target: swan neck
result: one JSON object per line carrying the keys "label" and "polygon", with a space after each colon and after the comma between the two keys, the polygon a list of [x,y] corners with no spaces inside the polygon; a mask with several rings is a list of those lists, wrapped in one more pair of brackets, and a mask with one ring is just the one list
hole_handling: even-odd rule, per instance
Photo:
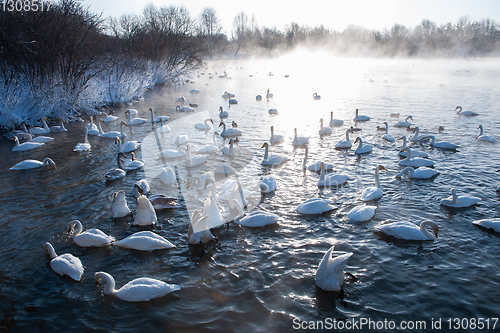
{"label": "swan neck", "polygon": [[483,129],[482,125],[479,126],[480,132],[479,136],[482,136],[483,134]]}
{"label": "swan neck", "polygon": [[431,226],[431,223],[428,221],[423,221],[420,225],[420,229],[423,234],[429,239],[433,239],[436,237],[426,228],[428,225]]}
{"label": "swan neck", "polygon": [[379,170],[377,167],[375,170],[375,185],[378,189],[380,187],[379,182]]}
{"label": "swan neck", "polygon": [[86,130],[85,133],[85,141],[84,141],[87,145],[89,143],[88,138],[88,130]]}
{"label": "swan neck", "polygon": [[450,203],[454,204],[456,203],[458,198],[456,194],[455,190],[453,190],[451,191],[452,197],[452,202]]}
{"label": "swan neck", "polygon": [[73,237],[77,236],[81,233],[83,228],[81,222],[76,220],[75,222],[74,220],[74,225],[75,229],[73,233]]}
{"label": "swan neck", "polygon": [[267,144],[265,147],[265,149],[264,160],[268,160],[269,149]]}
{"label": "swan neck", "polygon": [[118,154],[117,158],[117,162],[118,168],[123,170],[124,168],[121,158],[121,154]]}
{"label": "swan neck", "polygon": [[346,140],[349,141],[350,141],[349,134],[349,130],[347,130],[346,133]]}
{"label": "swan neck", "polygon": [[115,289],[115,282],[114,278],[110,275],[106,273],[102,272],[98,272],[100,273],[95,273],[102,279],[103,279],[105,284],[103,290],[104,294],[108,295],[113,293],[115,292],[114,287]]}

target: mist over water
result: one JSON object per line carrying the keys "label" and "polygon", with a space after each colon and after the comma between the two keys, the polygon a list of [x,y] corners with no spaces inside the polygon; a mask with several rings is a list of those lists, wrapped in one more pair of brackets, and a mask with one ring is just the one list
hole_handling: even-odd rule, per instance
{"label": "mist over water", "polygon": [[[433,318],[496,317],[499,293],[498,234],[472,226],[472,220],[500,217],[499,196],[495,191],[500,182],[498,145],[477,142],[478,125],[483,124],[486,133],[500,139],[498,79],[500,67],[497,61],[486,59],[440,60],[336,58],[324,53],[303,50],[274,59],[258,60],[211,61],[185,85],[156,87],[145,95],[144,103],[135,105],[140,117],[148,118],[151,106],[157,115],[170,115],[171,133],[155,135],[149,123],[126,130],[127,140],[142,140],[142,149],[135,155],[146,162],[146,167],[112,183],[104,183],[104,173],[115,165],[116,147],[111,140],[91,137],[92,151],[80,154],[71,151],[77,142],[83,142],[83,123],[69,123],[67,133],[54,133],[55,141],[33,152],[12,153],[13,144],[5,140],[0,143],[0,153],[4,158],[0,186],[4,189],[0,201],[3,212],[0,222],[2,253],[0,257],[0,284],[5,321],[9,317],[13,332],[41,330],[172,331],[292,331],[295,318],[305,321],[360,318],[376,320],[427,320]],[[187,232],[190,211],[202,205],[205,197],[186,187],[188,177],[199,175],[223,159],[217,154],[205,165],[187,170],[181,160],[156,158],[160,149],[173,149],[176,134],[187,134],[196,148],[212,142],[212,133],[197,132],[193,124],[211,116],[215,123],[220,105],[229,112],[228,125],[234,120],[243,133],[235,160],[242,165],[237,177],[250,193],[249,208],[277,213],[282,219],[275,225],[262,228],[245,228],[232,223],[212,231],[218,240],[201,249],[188,245]],[[158,213],[156,232],[176,245],[175,249],[145,253],[116,248],[79,248],[67,234],[68,222],[79,218],[85,229],[98,228],[119,240],[141,229],[132,226],[132,217],[113,222],[110,215],[111,193],[124,189],[131,211],[137,207],[132,192],[133,184],[144,177],[151,183],[152,192],[179,196],[179,208]],[[444,152],[422,143],[409,146],[427,152],[441,175],[430,181],[397,179],[400,142],[386,143],[375,126],[389,122],[389,133],[396,137],[413,133],[391,126],[410,114],[421,132],[460,145],[459,152]],[[182,290],[155,301],[134,304],[101,295],[93,280],[94,272],[103,270],[114,276],[118,288],[134,278],[149,277],[180,285]],[[336,250],[354,252],[346,267],[344,290],[341,294],[325,292],[315,286],[315,271],[325,252],[335,243]],[[438,238],[429,242],[401,241],[374,233],[375,227],[388,220],[417,222],[433,219],[440,227]],[[337,189],[317,189],[318,174],[302,170],[304,150],[292,148],[295,127],[301,136],[310,136],[308,165],[320,160],[334,164],[334,172],[349,174],[349,182]],[[345,215],[358,204],[362,188],[374,185],[374,168],[380,163],[388,169],[379,173],[384,196],[373,204],[378,207],[374,218],[368,222],[350,223]],[[58,254],[69,252],[79,257],[86,268],[82,282],[77,283],[52,272],[42,246],[49,240]],[[358,137],[375,146],[372,153],[358,157],[352,149],[346,152],[333,149],[351,125],[363,128],[350,139]],[[272,124],[276,133],[285,135],[284,143],[272,146],[270,153],[286,154],[291,160],[272,170],[259,165],[264,155],[263,143],[269,139]],[[334,200],[338,210],[313,217],[297,214],[296,206],[314,196]],[[452,189],[482,198],[478,207],[450,210],[438,204]],[[26,158],[42,159],[49,156],[57,163],[57,170],[8,171],[9,167]],[[181,180],[180,188],[166,188],[158,182],[158,170],[165,166],[175,167]],[[331,110],[345,124],[334,128],[331,136],[319,137],[319,119],[329,123]],[[276,177],[278,186],[274,194],[260,196],[258,182],[268,173]],[[194,114],[175,114],[179,95],[199,106]],[[480,114],[476,117],[460,117],[453,111],[457,105]],[[372,119],[356,125],[353,121],[355,108]],[[234,94],[239,103],[230,107],[221,96],[226,91]],[[224,217],[229,221],[238,213],[219,203]],[[118,122],[103,126],[104,131],[118,130]],[[123,120],[125,108],[116,108],[115,113]],[[226,179],[217,177],[218,190]],[[269,115],[270,108],[277,108],[278,115]],[[230,78],[218,78],[225,70]],[[199,89],[199,94],[190,94],[189,89]],[[275,96],[265,99],[267,89]],[[322,96],[314,101],[313,92]],[[257,93],[265,97],[256,102]]]}

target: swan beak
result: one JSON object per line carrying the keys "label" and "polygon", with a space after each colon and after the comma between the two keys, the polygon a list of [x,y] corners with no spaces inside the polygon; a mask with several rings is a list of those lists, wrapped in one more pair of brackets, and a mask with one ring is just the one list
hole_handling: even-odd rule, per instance
{"label": "swan beak", "polygon": [[416,130],[416,127],[413,131],[413,134]]}
{"label": "swan beak", "polygon": [[213,125],[214,123],[212,119],[211,118],[210,120]]}
{"label": "swan beak", "polygon": [[266,145],[266,143],[264,143],[261,148],[264,148]]}
{"label": "swan beak", "polygon": [[359,140],[357,138],[354,143],[357,143]]}
{"label": "swan beak", "polygon": [[387,169],[383,166],[380,166],[380,170],[385,170]]}
{"label": "swan beak", "polygon": [[187,189],[189,189],[190,188],[192,184],[192,180],[188,180],[187,185]]}
{"label": "swan beak", "polygon": [[435,229],[434,232],[436,239],[438,236],[438,229]]}

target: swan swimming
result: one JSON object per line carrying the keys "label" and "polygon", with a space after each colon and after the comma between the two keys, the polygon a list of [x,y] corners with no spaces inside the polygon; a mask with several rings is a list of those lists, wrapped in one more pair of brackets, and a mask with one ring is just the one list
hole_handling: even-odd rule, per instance
{"label": "swan swimming", "polygon": [[123,143],[119,137],[115,137],[115,144],[118,144],[118,152],[122,152],[126,153],[135,151],[136,150],[140,147],[141,144],[137,141],[135,140],[127,141]]}
{"label": "swan swimming", "polygon": [[137,208],[136,213],[134,217],[134,225],[138,225],[142,226],[153,225],[158,222],[156,213],[151,203],[146,196],[142,195],[137,199]]}
{"label": "swan swimming", "polygon": [[50,133],[51,131],[46,122],[47,118],[43,117],[42,120],[43,128],[41,127],[34,127],[30,128],[29,133],[33,135],[41,135]]}
{"label": "swan swimming", "polygon": [[271,175],[266,175],[268,176],[265,176],[259,185],[262,193],[269,193],[274,191],[277,187],[277,185],[275,177]]}
{"label": "swan swimming", "polygon": [[301,146],[309,143],[309,137],[298,137],[297,134],[297,128],[294,128],[294,138],[292,144],[293,146],[298,147],[296,146]]}
{"label": "swan swimming", "polygon": [[163,184],[168,186],[176,184],[176,176],[174,170],[170,167],[166,167],[168,168],[162,168],[159,177],[159,179]]}
{"label": "swan swimming", "polygon": [[81,222],[78,220],[74,220],[69,223],[69,230],[70,234],[73,230],[73,240],[78,246],[83,247],[102,247],[111,244],[115,239],[114,237],[106,235],[105,233],[98,229],[90,229],[83,232],[82,231],[83,228]]}
{"label": "swan swimming", "polygon": [[14,138],[15,144],[15,145],[12,149],[12,151],[25,151],[35,149],[45,145],[44,143],[38,142],[34,142],[30,141],[19,144],[19,140],[16,135]]}
{"label": "swan swimming", "polygon": [[447,150],[456,150],[459,146],[455,144],[453,144],[449,142],[436,142],[436,140],[435,136],[431,135],[427,135],[427,136],[422,137],[422,139],[425,139],[430,138],[432,141],[430,143],[431,146],[442,149]]}
{"label": "swan swimming", "polygon": [[187,145],[186,154],[185,166],[188,168],[198,166],[206,162],[209,156],[205,155],[191,155],[191,150],[190,145]]}
{"label": "swan swimming", "polygon": [[112,197],[113,199],[111,207],[112,216],[114,219],[124,217],[130,214],[131,214],[131,212],[127,204],[127,203],[124,190],[121,190],[117,192],[114,192]]}
{"label": "swan swimming", "polygon": [[30,159],[28,159],[18,163],[9,169],[10,170],[25,170],[37,168],[42,167],[46,165],[55,169],[56,169],[56,165],[54,161],[48,157],[41,161]]}
{"label": "swan swimming", "polygon": [[[407,137],[405,136],[403,136],[398,139],[399,140],[403,140],[403,145],[399,153],[397,154],[400,156],[407,157],[408,155],[408,151],[403,149],[407,146]],[[419,157],[428,158],[429,156],[428,154],[419,150],[413,149],[411,151],[412,153],[412,157]]]}
{"label": "swan swimming", "polygon": [[478,113],[471,111],[462,111],[462,107],[461,106],[457,106],[455,110],[455,112],[456,110],[458,115],[471,116],[477,116],[478,114]]}
{"label": "swan swimming", "polygon": [[106,181],[110,181],[118,179],[125,177],[127,172],[124,169],[121,159],[127,156],[123,152],[119,152],[117,156],[117,164],[118,168],[113,168],[108,171],[105,175],[105,177]]}
{"label": "swan swimming", "polygon": [[342,140],[338,142],[335,146],[336,149],[350,149],[352,145],[352,144],[349,138],[349,132],[353,133],[351,129],[347,129],[346,132],[346,140]]}
{"label": "swan swimming", "polygon": [[321,96],[316,93],[315,93],[312,95],[314,100],[320,100],[321,98]]}
{"label": "swan swimming", "polygon": [[385,133],[382,137],[383,139],[392,143],[396,142],[395,141],[394,137],[390,134],[388,132],[388,124],[389,123],[385,122],[384,123],[386,127],[385,128]]}
{"label": "swan swimming", "polygon": [[476,136],[477,140],[482,141],[494,143],[497,143],[497,140],[492,136],[487,135],[483,135],[483,126],[479,124],[478,129],[480,129],[480,133],[477,137]]}
{"label": "swan swimming", "polygon": [[128,302],[139,302],[148,301],[152,299],[162,297],[172,292],[180,290],[180,286],[173,284],[169,284],[162,281],[150,278],[140,278],[132,280],[117,290],[115,289],[115,280],[110,274],[103,272],[97,272],[94,274],[94,278],[99,284],[104,283],[103,291],[105,295],[111,295]]}
{"label": "swan swimming", "polygon": [[320,119],[320,126],[319,135],[330,135],[332,133],[332,129],[329,127],[324,127],[323,124],[323,119]]}
{"label": "swan swimming", "polygon": [[417,169],[412,168],[414,167],[410,166],[406,167],[399,173],[394,177],[399,178],[408,173],[408,177],[412,179],[429,179],[437,175],[439,175],[439,172],[433,169],[426,167],[420,167]]}
{"label": "swan swimming", "polygon": [[50,128],[50,131],[54,133],[67,132],[67,130],[64,126],[64,120],[62,119],[60,119],[60,125],[58,126],[54,126]]}
{"label": "swan swimming", "polygon": [[144,162],[140,160],[137,160],[136,161],[134,152],[132,152],[131,155],[131,159],[129,162],[128,160],[124,163],[123,164],[123,170],[127,171],[136,170],[142,168],[145,164]]}
{"label": "swan swimming", "polygon": [[361,200],[363,201],[367,201],[376,200],[382,197],[383,193],[383,192],[380,187],[379,180],[379,170],[386,170],[384,166],[380,165],[376,165],[378,166],[375,169],[375,187],[368,187],[363,189],[361,196]]}
{"label": "swan swimming", "polygon": [[113,242],[113,244],[121,248],[142,251],[148,251],[163,250],[170,249],[176,246],[163,237],[151,231],[139,231],[125,238],[118,241]]}
{"label": "swan swimming", "polygon": [[359,143],[359,144],[355,151],[355,154],[362,155],[360,154],[365,154],[371,152],[373,148],[373,145],[368,145],[370,144],[363,145],[363,142],[361,138],[359,137],[357,137],[354,143],[355,145],[358,141]]}
{"label": "swan swimming", "polygon": [[271,132],[271,136],[270,140],[269,140],[271,144],[277,144],[283,142],[285,138],[284,135],[275,135],[274,132],[274,126],[271,126],[270,128]]}
{"label": "swan swimming", "polygon": [[333,112],[330,112],[331,115],[330,120],[329,126],[331,127],[336,126],[342,126],[344,122],[343,120],[335,119],[333,117]]}
{"label": "swan swimming", "polygon": [[356,222],[363,222],[368,221],[374,217],[377,206],[364,205],[360,205],[362,206],[357,206],[352,209],[351,210],[348,214],[347,216],[349,220]]}
{"label": "swan swimming", "polygon": [[427,167],[432,166],[436,163],[434,161],[418,157],[413,157],[413,152],[409,147],[405,147],[404,150],[408,152],[408,156],[404,159],[398,162],[399,165],[404,166],[410,166],[416,168],[424,166]]}
{"label": "swan swimming", "polygon": [[220,211],[217,205],[216,198],[217,200],[217,189],[215,185],[215,182],[213,178],[207,178],[205,185],[205,189],[209,183],[212,183],[212,191],[210,196],[205,199],[204,207],[202,213],[203,216],[207,216],[206,224],[209,229],[213,228],[217,228],[223,225],[225,222],[224,218],[221,216]]}
{"label": "swan swimming", "polygon": [[[422,221],[419,227],[413,223],[409,222],[397,222],[384,224],[374,227],[379,231],[399,239],[410,240],[434,240],[437,236],[439,228],[435,222],[431,221]],[[429,232],[426,227],[428,226],[432,229],[433,233]]]}
{"label": "swan swimming", "polygon": [[240,203],[236,200],[233,201],[237,207],[239,211],[239,215],[234,219],[234,223],[242,225],[248,227],[262,227],[271,224],[277,223],[281,219],[278,215],[261,211],[254,211],[243,218],[244,213]]}
{"label": "swan swimming", "polygon": [[360,110],[356,109],[356,114],[354,119],[352,120],[357,121],[367,121],[371,119],[370,117],[363,115],[359,115],[359,111]]}
{"label": "swan swimming", "polygon": [[392,126],[397,127],[406,127],[411,126],[411,123],[407,121],[410,119],[414,120],[413,119],[411,115],[407,117],[406,117],[405,121],[399,121],[397,122]]}
{"label": "swan swimming", "polygon": [[89,131],[87,127],[84,128],[85,135],[84,139],[84,143],[78,143],[73,150],[76,152],[80,152],[87,151],[91,149],[91,146],[88,140],[88,131]]}
{"label": "swan swimming", "polygon": [[208,226],[207,223],[208,216],[203,216],[201,208],[193,211],[191,218],[191,222],[188,229],[188,233],[189,243],[193,245],[209,243],[208,242],[215,239]]}
{"label": "swan swimming", "polygon": [[419,134],[419,127],[415,127],[413,130],[414,134],[415,133],[410,139],[410,141],[415,142],[421,142],[426,140],[428,140],[423,138],[426,136]]}
{"label": "swan swimming", "polygon": [[154,123],[164,121],[168,121],[169,119],[169,117],[167,116],[159,116],[155,117],[154,114],[153,108],[150,108],[149,110],[151,114],[151,122]]}
{"label": "swan swimming", "polygon": [[[302,169],[304,170],[306,169],[311,171],[318,172],[320,171],[320,162],[317,162],[312,164],[308,166],[306,164],[308,156],[308,145],[306,144],[301,147],[305,149],[305,153],[304,158]],[[333,168],[333,164],[323,162],[323,169],[326,171],[331,171]]]}
{"label": "swan swimming", "polygon": [[86,124],[85,127],[86,128],[89,130],[98,130],[97,126],[93,121],[94,117],[92,116],[90,116],[90,120],[89,124]]}
{"label": "swan swimming", "polygon": [[488,229],[492,229],[497,232],[500,232],[500,218],[490,218],[492,219],[488,219],[476,220],[472,222],[475,225],[483,227]]}
{"label": "swan swimming", "polygon": [[222,106],[220,106],[219,109],[219,118],[225,118],[229,116],[229,113],[227,111],[223,110]]}
{"label": "swan swimming", "polygon": [[197,123],[193,126],[197,129],[202,130],[208,131],[206,130],[210,130],[213,128],[207,123],[211,122],[210,123],[214,124],[213,120],[209,118],[206,118],[203,123]]}
{"label": "swan swimming", "polygon": [[317,183],[317,186],[322,187],[327,187],[338,186],[342,185],[347,182],[348,178],[348,176],[347,175],[339,174],[331,174],[325,175],[325,171],[324,164],[323,162],[320,162],[320,178]]}
{"label": "swan swimming", "polygon": [[114,115],[114,111],[112,110],[110,110],[109,113],[109,115],[104,112],[104,111],[99,114],[100,116],[105,115],[107,116],[103,118],[102,117],[102,121],[107,122],[113,122],[119,119],[118,118],[118,117]]}
{"label": "swan swimming", "polygon": [[300,204],[297,208],[297,212],[301,214],[308,215],[312,215],[321,214],[325,212],[337,209],[337,207],[333,205],[333,201],[320,198],[311,198],[313,199],[308,199]]}
{"label": "swan swimming", "polygon": [[219,134],[223,137],[228,137],[241,136],[242,134],[241,130],[240,130],[236,128],[226,128],[226,124],[222,121],[221,122],[218,127],[223,126],[223,131]]}
{"label": "swan swimming", "polygon": [[128,110],[124,113],[127,117],[127,119],[126,124],[129,126],[135,125],[139,125],[147,122],[147,119],[143,118],[132,118],[132,116],[130,110]]}
{"label": "swan swimming", "polygon": [[53,271],[62,276],[66,275],[76,281],[80,281],[84,271],[84,268],[79,258],[67,253],[61,255],[57,255],[53,247],[50,243],[46,242],[44,246],[45,251],[49,254],[50,261],[50,265]]}
{"label": "swan swimming", "polygon": [[160,121],[160,127],[158,128],[158,132],[162,133],[166,133],[170,132],[170,127],[165,123],[164,122],[161,118]]}
{"label": "swan swimming", "polygon": [[453,187],[450,191],[452,195],[452,196],[447,198],[440,201],[440,204],[448,207],[461,208],[469,207],[478,204],[481,200],[480,198],[472,196],[466,195],[458,195],[457,196],[456,191]]}
{"label": "swan swimming", "polygon": [[319,263],[316,273],[315,278],[315,282],[318,287],[326,291],[340,291],[343,285],[344,281],[344,274],[343,270],[347,262],[353,253],[349,252],[345,253],[335,251],[335,254],[340,253],[336,257],[332,257],[334,250],[334,246],[332,246],[325,254]]}
{"label": "swan swimming", "polygon": [[[99,135],[99,137],[103,138],[114,139],[117,137],[122,138],[126,137],[126,135],[123,131],[123,126],[129,126],[124,122],[122,121],[120,124],[120,131],[116,131],[104,132]],[[102,121],[104,120],[100,119],[101,122],[104,122]]]}
{"label": "swan swimming", "polygon": [[224,147],[222,148],[222,152],[224,155],[232,157],[236,155],[236,150],[234,146],[234,139],[231,138],[229,141],[229,147]]}
{"label": "swan swimming", "polygon": [[269,156],[269,145],[266,141],[261,148],[265,148],[265,151],[263,161],[260,163],[265,166],[272,166],[281,164],[289,160],[287,156],[275,154]]}

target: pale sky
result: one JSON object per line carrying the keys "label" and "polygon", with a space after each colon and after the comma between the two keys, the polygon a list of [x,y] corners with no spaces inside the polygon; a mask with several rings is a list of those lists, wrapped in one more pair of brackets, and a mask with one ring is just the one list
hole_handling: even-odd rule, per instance
{"label": "pale sky", "polygon": [[500,24],[500,0],[322,0],[295,1],[257,0],[238,1],[216,0],[153,0],[144,2],[133,0],[84,0],[83,4],[89,7],[90,11],[96,13],[102,13],[105,17],[109,16],[118,17],[124,14],[141,14],[143,9],[148,3],[153,3],[156,7],[173,5],[186,7],[189,11],[192,18],[197,18],[205,6],[214,8],[223,27],[223,31],[230,36],[234,18],[242,11],[250,18],[253,14],[259,27],[275,27],[283,31],[286,24],[292,22],[313,27],[321,25],[342,32],[348,25],[352,24],[380,31],[391,28],[395,24],[401,24],[412,29],[424,19],[428,19],[439,25],[449,22],[456,23],[460,17],[467,16],[473,21],[489,18]]}

